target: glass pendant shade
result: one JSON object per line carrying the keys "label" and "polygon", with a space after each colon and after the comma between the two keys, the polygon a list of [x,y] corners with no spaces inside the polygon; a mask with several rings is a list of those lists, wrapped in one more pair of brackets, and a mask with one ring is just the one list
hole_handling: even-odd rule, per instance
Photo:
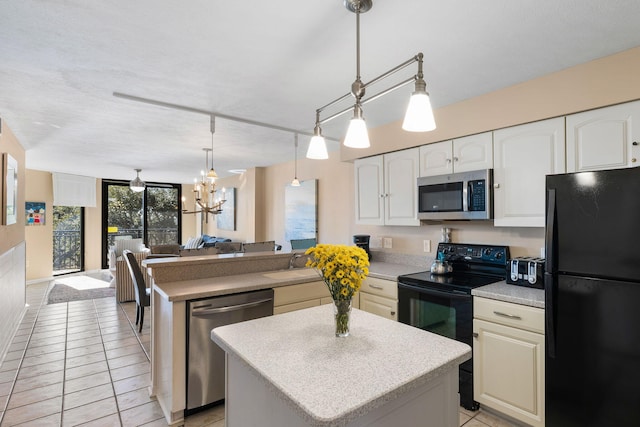
{"label": "glass pendant shade", "polygon": [[145,190],[145,186],[146,186],[145,182],[140,179],[139,177],[139,173],[142,169],[136,169],[137,174],[136,178],[130,181],[130,189],[134,192],[141,192]]}
{"label": "glass pendant shade", "polygon": [[402,127],[405,131],[418,132],[432,131],[432,130],[436,129],[435,121],[428,93],[424,91],[416,91],[411,96]]}
{"label": "glass pendant shade", "polygon": [[355,117],[350,120],[350,122],[344,142],[344,145],[348,147],[355,148],[366,148],[370,147],[370,143],[366,126],[365,120],[362,118]]}
{"label": "glass pendant shade", "polygon": [[291,186],[295,187],[299,187],[301,185],[299,179],[298,181],[297,177],[291,182]]}
{"label": "glass pendant shade", "polygon": [[208,171],[207,176],[207,178],[211,181],[215,181],[218,177],[218,176],[213,167]]}
{"label": "glass pendant shade", "polygon": [[321,160],[324,159],[328,159],[328,154],[325,140],[323,136],[319,135],[314,135],[311,139],[306,156],[307,158],[312,159],[317,159]]}

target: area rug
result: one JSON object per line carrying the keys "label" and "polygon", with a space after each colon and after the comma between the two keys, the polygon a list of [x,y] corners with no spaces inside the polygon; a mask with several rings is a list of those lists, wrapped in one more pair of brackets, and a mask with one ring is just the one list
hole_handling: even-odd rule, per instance
{"label": "area rug", "polygon": [[86,276],[73,276],[69,277],[56,279],[49,292],[47,300],[47,304],[51,304],[83,300],[111,297],[115,297],[115,288],[109,287],[109,282],[100,280]]}

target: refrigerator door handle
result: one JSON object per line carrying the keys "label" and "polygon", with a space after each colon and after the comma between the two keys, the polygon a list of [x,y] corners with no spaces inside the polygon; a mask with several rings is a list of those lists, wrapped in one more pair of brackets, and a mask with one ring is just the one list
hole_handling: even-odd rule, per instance
{"label": "refrigerator door handle", "polygon": [[545,271],[548,273],[554,273],[556,269],[555,264],[555,242],[556,212],[555,203],[556,205],[556,196],[555,189],[547,189],[547,209],[546,216],[545,239]]}
{"label": "refrigerator door handle", "polygon": [[555,327],[556,313],[553,295],[555,290],[555,276],[556,272],[555,259],[555,253],[554,249],[555,245],[556,209],[555,207],[556,199],[555,189],[547,189],[547,196],[546,228],[545,233],[545,252],[546,252],[544,281],[545,297],[545,334],[547,353],[550,358],[555,358],[556,346],[556,341],[555,337],[556,333]]}

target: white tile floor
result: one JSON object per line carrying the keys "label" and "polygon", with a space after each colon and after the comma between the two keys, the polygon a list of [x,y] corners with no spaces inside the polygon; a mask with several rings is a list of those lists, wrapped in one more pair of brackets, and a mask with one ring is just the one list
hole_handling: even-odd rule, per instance
{"label": "white tile floor", "polygon": [[[0,426],[163,426],[167,425],[157,402],[148,395],[150,365],[148,356],[149,340],[149,326],[146,322],[140,335],[135,326],[135,303],[117,303],[114,297],[47,305],[45,297],[49,282],[27,286],[28,310],[0,367]],[[460,427],[503,427],[514,426],[484,411],[472,412],[460,409]],[[184,427],[224,427],[224,407],[219,406],[210,410],[187,417]],[[147,312],[144,319],[148,322],[150,318]]]}

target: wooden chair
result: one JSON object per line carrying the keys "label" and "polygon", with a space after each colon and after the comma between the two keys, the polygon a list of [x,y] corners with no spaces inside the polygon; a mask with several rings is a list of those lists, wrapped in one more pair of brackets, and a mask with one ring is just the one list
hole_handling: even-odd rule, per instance
{"label": "wooden chair", "polygon": [[136,326],[139,322],[139,332],[143,331],[142,330],[144,318],[144,308],[150,306],[150,289],[146,287],[143,274],[133,252],[124,249],[123,254],[129,270],[134,287],[136,306]]}

